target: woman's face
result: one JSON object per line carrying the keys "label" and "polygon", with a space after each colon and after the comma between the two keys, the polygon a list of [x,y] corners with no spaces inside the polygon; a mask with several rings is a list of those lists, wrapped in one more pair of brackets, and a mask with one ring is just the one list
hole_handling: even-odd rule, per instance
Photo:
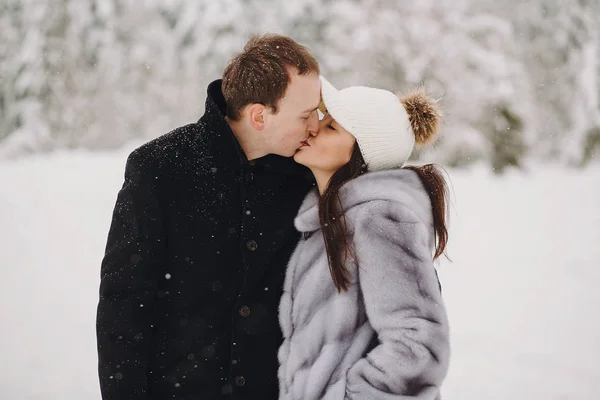
{"label": "woman's face", "polygon": [[333,173],[350,161],[351,156],[356,139],[347,131],[343,128],[328,114],[319,122],[319,129],[318,133],[313,133],[303,145],[294,155],[294,160],[314,171],[317,170],[324,172]]}

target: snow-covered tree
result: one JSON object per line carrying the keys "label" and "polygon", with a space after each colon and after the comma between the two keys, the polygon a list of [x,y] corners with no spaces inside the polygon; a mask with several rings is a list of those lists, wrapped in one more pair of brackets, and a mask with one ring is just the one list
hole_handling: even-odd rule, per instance
{"label": "snow-covered tree", "polygon": [[440,100],[445,114],[442,139],[433,151],[417,156],[456,166],[483,159],[499,172],[508,166],[520,166],[527,157],[554,159],[578,165],[594,160],[600,141],[600,2],[596,0],[508,0],[504,1],[476,0],[307,0],[288,2],[273,0],[57,0],[51,3],[34,0],[0,0],[0,154],[11,155],[71,147],[112,148],[134,139],[150,139],[180,125],[196,120],[203,112],[206,84],[220,76],[227,60],[240,49],[252,33],[275,32],[286,34],[309,46],[320,61],[323,74],[340,87],[364,83],[402,92],[421,83]]}

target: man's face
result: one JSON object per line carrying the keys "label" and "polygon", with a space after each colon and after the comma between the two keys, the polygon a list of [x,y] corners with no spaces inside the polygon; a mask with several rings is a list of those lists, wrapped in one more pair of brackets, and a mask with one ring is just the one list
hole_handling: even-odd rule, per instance
{"label": "man's face", "polygon": [[283,98],[279,101],[277,113],[273,114],[271,108],[267,113],[267,117],[265,121],[266,135],[270,152],[286,157],[291,157],[309,137],[311,131],[318,131],[319,123],[317,109],[320,102],[320,95],[321,83],[317,74],[300,75],[293,69],[289,69],[290,81]]}

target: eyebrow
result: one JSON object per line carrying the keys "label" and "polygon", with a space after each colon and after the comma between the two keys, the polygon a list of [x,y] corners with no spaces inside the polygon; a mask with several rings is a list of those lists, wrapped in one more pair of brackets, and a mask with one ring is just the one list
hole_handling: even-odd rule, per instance
{"label": "eyebrow", "polygon": [[[326,114],[320,121],[320,123],[324,123],[327,122],[327,125],[330,125],[334,122],[336,122],[330,114]],[[329,121],[326,120],[330,119],[329,120]]]}
{"label": "eyebrow", "polygon": [[316,107],[309,109],[306,110],[302,112],[302,114],[310,112],[312,112],[318,109],[319,105],[316,106]]}

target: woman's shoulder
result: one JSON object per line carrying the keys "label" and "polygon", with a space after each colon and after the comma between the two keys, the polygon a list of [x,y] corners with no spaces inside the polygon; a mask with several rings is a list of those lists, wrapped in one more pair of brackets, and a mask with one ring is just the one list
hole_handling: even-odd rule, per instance
{"label": "woman's shoulder", "polygon": [[429,197],[417,173],[409,169],[398,169],[394,170],[374,172],[365,174],[347,183],[340,193],[343,207],[346,212],[346,217],[353,222],[365,219],[366,221],[387,218],[402,222],[421,222],[429,223],[431,216],[431,206]]}

